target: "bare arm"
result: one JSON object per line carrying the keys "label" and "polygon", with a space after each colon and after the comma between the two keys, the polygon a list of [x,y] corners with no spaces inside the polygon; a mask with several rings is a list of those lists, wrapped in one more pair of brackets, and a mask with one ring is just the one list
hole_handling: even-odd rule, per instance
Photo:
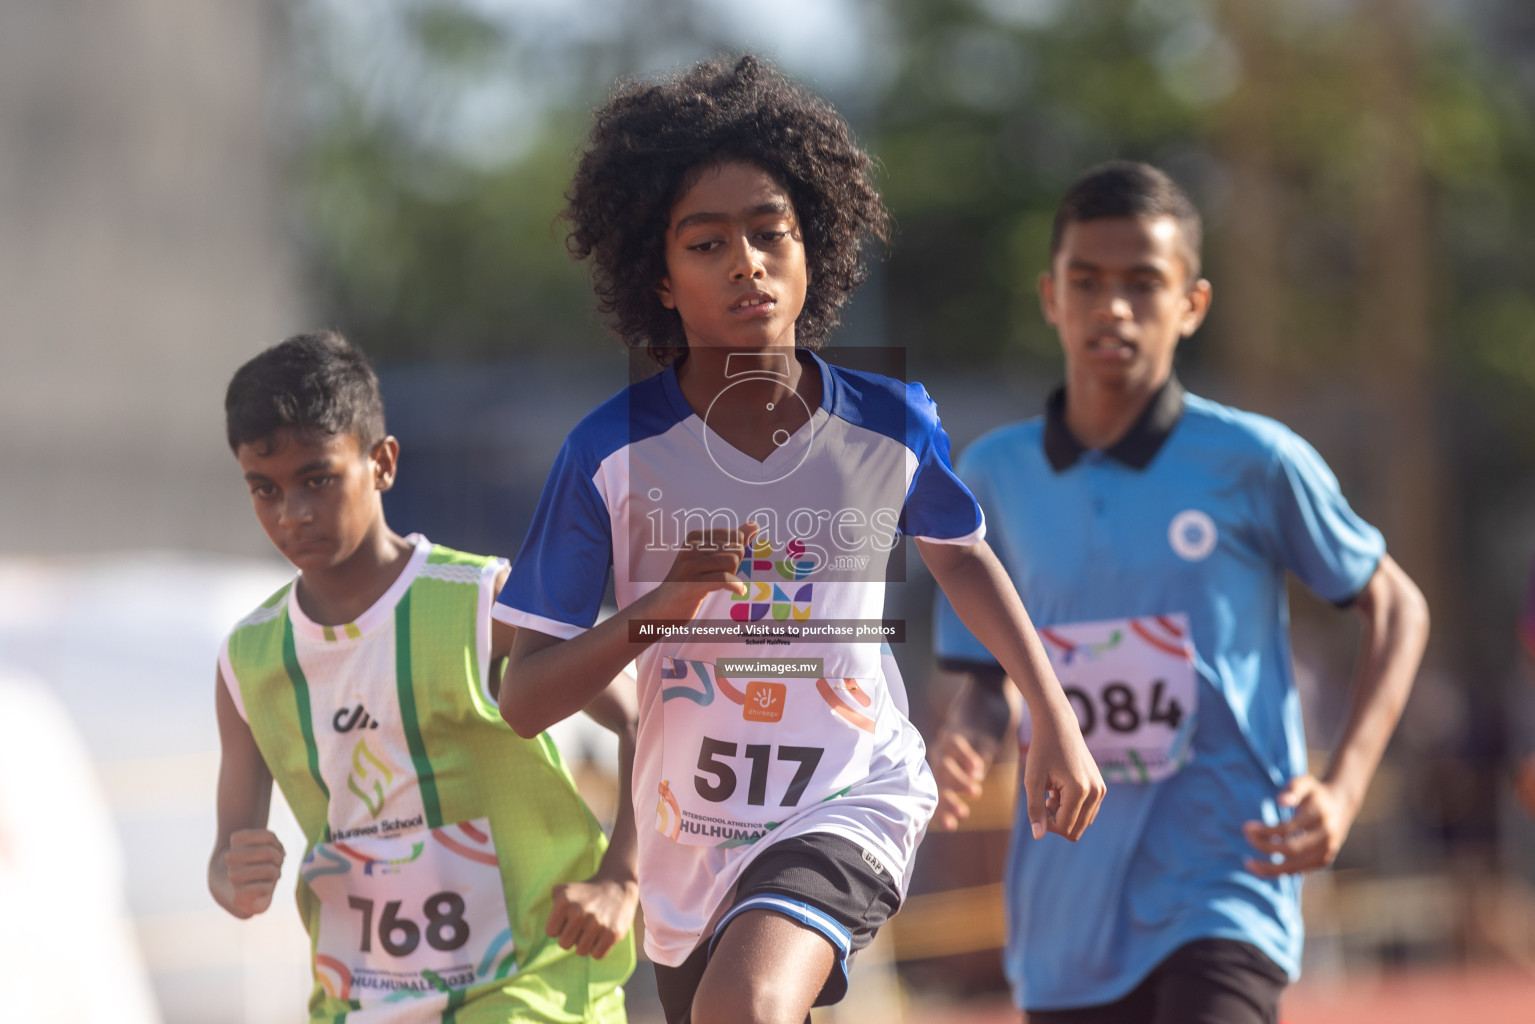
{"label": "bare arm", "polygon": [[934,820],[943,830],[954,830],[970,814],[970,803],[982,796],[982,784],[1006,736],[1013,711],[1006,694],[1006,676],[998,669],[978,670],[966,674],[952,701],[937,741],[930,749],[930,758],[939,790],[939,803]]}
{"label": "bare arm", "polygon": [[618,792],[614,823],[609,843],[596,873],[586,880],[555,886],[546,934],[558,938],[562,948],[574,948],[579,955],[601,958],[632,928],[639,891],[637,877],[637,835],[631,795],[638,712],[634,678],[626,673],[621,673],[584,710],[589,717],[618,735]]}
{"label": "bare arm", "polygon": [[1264,877],[1315,870],[1331,863],[1343,845],[1388,742],[1401,715],[1417,673],[1429,632],[1429,611],[1419,588],[1389,556],[1384,557],[1354,605],[1363,623],[1351,705],[1339,743],[1321,780],[1307,774],[1291,780],[1278,799],[1296,810],[1291,820],[1272,827],[1251,821],[1243,828],[1251,844],[1268,857],[1248,861],[1249,870]]}
{"label": "bare arm", "polygon": [[209,889],[215,900],[232,915],[243,919],[265,911],[270,905],[285,853],[275,834],[266,829],[270,806],[272,778],[246,722],[239,716],[220,672],[216,679],[216,711],[221,741],[221,762],[217,795],[217,838],[208,869]]}
{"label": "bare arm", "polygon": [[[622,670],[582,709],[589,717],[618,736],[618,796],[613,831],[597,872],[586,880],[558,885],[553,889],[551,914],[546,924],[546,934],[559,939],[561,947],[600,959],[632,928],[638,897],[637,868],[637,834],[630,796],[638,716],[635,679]],[[501,674],[502,663],[510,655],[520,631],[505,622],[493,621],[491,657],[502,688],[508,687],[507,676]],[[506,573],[497,581],[497,591],[505,584]]]}
{"label": "bare arm", "polygon": [[636,749],[638,706],[635,679],[624,671],[586,707],[585,714],[617,735],[619,743],[618,759],[619,795],[615,819],[608,849],[596,877],[613,879],[628,885],[635,885],[637,876],[637,833],[631,798],[634,754]]}
{"label": "bare arm", "polygon": [[916,547],[963,622],[1001,664],[1022,695],[1034,724],[1034,736],[1026,762],[1024,783],[1030,819],[1037,839],[1048,829],[1075,841],[1093,820],[1106,789],[1099,772],[1082,739],[1077,719],[1049,664],[1048,657],[1003,566],[985,542],[964,546],[919,541]]}
{"label": "bare arm", "polygon": [[526,628],[518,630],[511,648],[509,668],[498,697],[502,717],[521,735],[528,738],[583,708],[649,644],[630,643],[628,625],[632,619],[692,620],[710,593],[723,588],[745,595],[747,586],[735,573],[756,528],[754,523],[744,529],[690,532],[665,582],[615,615],[567,641]]}

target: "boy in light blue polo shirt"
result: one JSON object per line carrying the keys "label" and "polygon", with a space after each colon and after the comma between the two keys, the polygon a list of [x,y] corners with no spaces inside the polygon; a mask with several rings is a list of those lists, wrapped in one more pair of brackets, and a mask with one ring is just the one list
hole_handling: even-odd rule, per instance
{"label": "boy in light blue polo shirt", "polygon": [[[1200,222],[1189,199],[1165,174],[1145,165],[1115,162],[1089,171],[1071,187],[1056,215],[1051,268],[1041,279],[1041,303],[1066,352],[1066,378],[1042,417],[1003,427],[973,443],[957,467],[984,510],[993,545],[1032,614],[1110,789],[1094,826],[1075,847],[1016,828],[1008,870],[1008,975],[1031,1022],[1273,1023],[1284,984],[1298,974],[1302,939],[1298,876],[1330,863],[1342,844],[1412,684],[1427,635],[1427,609],[1417,588],[1386,553],[1382,535],[1352,512],[1327,466],[1307,443],[1275,421],[1187,394],[1171,371],[1176,344],[1200,326],[1212,289],[1199,275]],[[1354,699],[1342,737],[1323,777],[1310,776],[1290,657],[1285,582],[1289,571],[1325,599],[1360,612],[1364,625]],[[942,796],[938,824],[952,829],[965,814],[1007,726],[1001,669],[940,602],[936,648],[945,666],[970,672],[933,754]]]}

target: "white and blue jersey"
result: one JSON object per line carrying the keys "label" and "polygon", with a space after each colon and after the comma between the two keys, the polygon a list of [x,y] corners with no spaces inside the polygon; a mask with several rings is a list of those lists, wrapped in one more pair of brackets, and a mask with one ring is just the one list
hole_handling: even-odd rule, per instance
{"label": "white and blue jersey", "polygon": [[[1166,956],[1193,940],[1219,937],[1252,943],[1293,977],[1297,976],[1303,935],[1298,878],[1258,879],[1243,868],[1255,854],[1240,829],[1249,819],[1274,824],[1287,814],[1275,799],[1288,780],[1307,771],[1302,721],[1289,650],[1286,571],[1330,602],[1348,604],[1367,584],[1384,552],[1383,537],[1350,509],[1328,467],[1308,444],[1278,422],[1189,395],[1171,379],[1127,436],[1106,451],[1084,450],[1065,428],[1061,392],[1052,397],[1046,416],[1000,428],[977,440],[960,459],[958,474],[973,490],[991,526],[990,541],[1027,606],[1110,783],[1100,813],[1077,845],[1051,835],[1036,841],[1019,815],[1008,866],[1008,972],[1019,1007],[1047,1010],[1099,1005],[1124,997]],[[940,599],[935,649],[948,667],[996,668],[996,663]]]}
{"label": "white and blue jersey", "polygon": [[[582,420],[566,439],[494,615],[514,625],[569,640],[596,624],[609,570],[620,610],[659,585],[690,531],[759,524],[752,552],[740,563],[748,594],[714,591],[693,623],[730,634],[669,637],[646,647],[637,660],[641,714],[632,794],[640,835],[640,875],[648,954],[659,964],[678,965],[705,939],[724,911],[741,868],[772,841],[812,832],[840,834],[886,865],[904,892],[913,853],[937,801],[920,737],[905,716],[905,696],[893,659],[879,637],[840,632],[881,622],[888,559],[901,533],[941,542],[973,543],[985,533],[980,509],[948,465],[948,440],[923,387],[839,368],[801,350],[805,371],[820,374],[823,399],[798,431],[773,438],[772,454],[760,462],[728,445],[688,406],[673,367],[618,394]],[[788,354],[732,354],[726,379],[788,378]],[[710,412],[755,390],[723,389]],[[751,658],[779,661],[778,673],[740,663]],[[801,674],[784,672],[782,664],[812,664]]]}

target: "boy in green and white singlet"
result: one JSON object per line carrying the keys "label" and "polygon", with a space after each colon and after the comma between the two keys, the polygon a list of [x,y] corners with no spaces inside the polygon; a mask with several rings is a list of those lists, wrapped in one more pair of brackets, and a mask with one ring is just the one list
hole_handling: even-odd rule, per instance
{"label": "boy in green and white singlet", "polygon": [[[495,697],[514,631],[490,618],[491,605],[509,571],[505,560],[461,553],[389,530],[380,499],[397,472],[398,442],[386,434],[377,380],[363,355],[336,333],[290,337],[238,370],[225,396],[228,439],[245,475],[258,521],[299,575],[233,628],[221,652],[216,693],[222,752],[218,794],[218,840],[209,866],[209,889],[222,906],[241,919],[268,909],[285,853],[266,825],[273,780],[281,788],[307,838],[296,899],[311,940],[315,984],[308,1019],[349,1024],[421,1022],[623,1022],[623,984],[635,966],[630,930],[637,898],[634,822],[624,799],[609,845],[547,735],[521,739],[501,720]],[[620,735],[620,793],[628,793],[636,713],[632,679],[621,675],[585,710]]]}

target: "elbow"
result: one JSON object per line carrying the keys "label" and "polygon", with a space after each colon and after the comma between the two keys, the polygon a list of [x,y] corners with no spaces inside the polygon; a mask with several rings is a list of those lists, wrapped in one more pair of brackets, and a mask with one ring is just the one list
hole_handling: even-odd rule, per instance
{"label": "elbow", "polygon": [[1420,658],[1427,644],[1431,625],[1431,615],[1429,605],[1422,591],[1407,573],[1393,561],[1385,563],[1372,598],[1362,610],[1375,635],[1388,646],[1411,652],[1415,661]]}
{"label": "elbow", "polygon": [[520,699],[516,688],[510,685],[508,680],[504,680],[498,703],[500,713],[503,720],[523,739],[532,739],[544,730],[549,723],[542,721],[534,708],[527,706],[528,702]]}
{"label": "elbow", "polygon": [[510,715],[503,711],[502,717],[518,736],[524,739],[534,739],[543,729],[539,723],[533,720],[520,718]]}
{"label": "elbow", "polygon": [[1431,614],[1428,602],[1422,591],[1406,573],[1397,569],[1396,599],[1394,603],[1395,617],[1400,631],[1417,643],[1420,649],[1426,645],[1431,629]]}

